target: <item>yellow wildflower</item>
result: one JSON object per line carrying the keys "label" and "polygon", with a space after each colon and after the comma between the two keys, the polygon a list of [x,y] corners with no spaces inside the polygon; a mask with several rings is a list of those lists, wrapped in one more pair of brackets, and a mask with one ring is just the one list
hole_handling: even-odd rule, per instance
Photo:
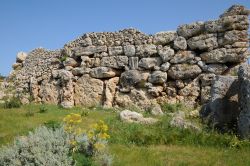
{"label": "yellow wildflower", "polygon": [[106,146],[102,143],[98,143],[98,142],[94,144],[94,148],[98,151],[100,151],[104,149],[105,147]]}

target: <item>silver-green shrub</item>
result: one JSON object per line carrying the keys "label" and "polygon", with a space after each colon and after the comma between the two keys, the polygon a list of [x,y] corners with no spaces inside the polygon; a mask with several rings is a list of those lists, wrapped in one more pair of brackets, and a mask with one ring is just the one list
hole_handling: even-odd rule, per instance
{"label": "silver-green shrub", "polygon": [[34,132],[30,132],[27,137],[18,137],[13,145],[4,147],[0,151],[0,166],[70,166],[74,165],[74,162],[70,155],[69,135],[65,132],[63,128],[59,128],[55,130],[47,128],[43,126],[38,128]]}

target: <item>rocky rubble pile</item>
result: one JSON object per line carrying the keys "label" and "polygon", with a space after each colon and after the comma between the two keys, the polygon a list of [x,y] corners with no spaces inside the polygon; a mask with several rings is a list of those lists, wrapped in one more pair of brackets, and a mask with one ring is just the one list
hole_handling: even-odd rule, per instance
{"label": "rocky rubble pile", "polygon": [[178,27],[177,31],[165,31],[157,33],[153,35],[147,35],[135,29],[126,29],[116,32],[87,33],[75,40],[66,44],[61,50],[53,51],[49,51],[42,49],[36,49],[27,54],[29,56],[18,55],[17,63],[13,65],[14,73],[16,77],[15,82],[18,92],[22,97],[24,103],[28,102],[30,95],[35,102],[52,103],[60,104],[64,107],[68,108],[77,105],[103,105],[106,107],[135,105],[146,108],[150,107],[158,103],[171,103],[182,102],[190,106],[194,106],[198,103],[206,103],[210,98],[211,83],[216,75],[224,74],[231,66],[244,62],[248,54],[248,35],[247,31],[249,26],[248,16],[249,12],[244,6],[234,5],[221,15],[219,19],[205,22],[198,22],[182,25]]}

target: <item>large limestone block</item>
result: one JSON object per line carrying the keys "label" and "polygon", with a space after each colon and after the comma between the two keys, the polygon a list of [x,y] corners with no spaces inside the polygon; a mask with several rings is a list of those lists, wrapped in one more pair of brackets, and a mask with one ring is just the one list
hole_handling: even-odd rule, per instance
{"label": "large limestone block", "polygon": [[138,57],[129,57],[129,69],[133,70],[138,69],[139,65],[138,67],[139,59]]}
{"label": "large limestone block", "polygon": [[151,58],[142,58],[139,62],[139,67],[141,67],[145,69],[153,69],[153,68],[158,66],[159,67],[161,65],[162,61],[160,57],[153,57]]}
{"label": "large limestone block", "polygon": [[179,63],[187,63],[194,59],[196,55],[195,52],[191,51],[178,51],[170,61],[170,63],[176,63],[174,64]]}
{"label": "large limestone block", "polygon": [[179,50],[185,50],[187,47],[187,42],[185,38],[181,36],[177,37],[174,41],[174,47],[173,45],[174,49]]}
{"label": "large limestone block", "polygon": [[154,118],[149,118],[151,117],[147,118],[143,117],[144,116],[140,113],[134,112],[127,110],[123,110],[125,111],[121,111],[119,115],[121,120],[125,122],[131,123],[134,122],[132,123],[148,124],[152,124],[157,122],[158,120]]}
{"label": "large limestone block", "polygon": [[103,89],[104,85],[103,81],[102,81],[98,79],[92,78],[88,75],[86,74],[79,78],[75,84],[75,92],[74,96],[75,104],[76,105],[90,106],[101,105],[103,100]]}
{"label": "large limestone block", "polygon": [[112,78],[108,80],[105,81],[105,88],[104,101],[103,105],[105,105],[103,106],[109,108],[113,106],[114,99],[116,91],[117,85],[119,82],[119,77],[116,77]]}
{"label": "large limestone block", "polygon": [[122,48],[124,49],[124,54],[127,56],[134,56],[136,52],[135,47],[134,45],[126,45]]}
{"label": "large limestone block", "polygon": [[120,84],[122,87],[126,87],[127,88],[133,86],[140,86],[144,84],[146,83],[144,82],[146,82],[148,78],[145,73],[140,72],[137,70],[130,70],[123,72],[121,75],[120,80]]}
{"label": "large limestone block", "polygon": [[185,79],[194,78],[198,76],[202,71],[198,65],[182,64],[179,64],[171,66],[169,70],[168,71],[168,75],[173,79]]}
{"label": "large limestone block", "polygon": [[59,104],[60,100],[60,96],[61,88],[59,82],[57,80],[51,79],[53,80],[45,80],[41,83],[40,87],[34,87],[34,84],[32,87],[32,95],[36,95],[38,89],[35,88],[39,88],[39,92],[38,96],[41,100],[42,103],[51,104]]}
{"label": "large limestone block", "polygon": [[177,38],[177,35],[176,31],[161,31],[163,32],[159,32],[154,35],[154,39],[153,40],[154,44],[159,45],[165,45],[173,41]]}
{"label": "large limestone block", "polygon": [[116,73],[113,69],[106,67],[95,67],[97,68],[93,68],[90,72],[90,76],[94,78],[108,78],[115,77]]}
{"label": "large limestone block", "polygon": [[240,113],[238,121],[238,128],[240,136],[243,138],[249,139],[250,137],[250,66],[248,65],[244,65],[239,67],[239,73],[238,71],[239,80],[239,87],[240,85],[239,92],[239,97]]}
{"label": "large limestone block", "polygon": [[211,123],[216,127],[217,127],[222,130],[227,130],[236,124],[238,115],[239,115],[238,95],[239,89],[239,83],[237,77],[231,76],[216,76],[212,84],[211,91],[211,98],[209,103],[203,107],[202,114],[203,118],[204,117],[208,116]]}
{"label": "large limestone block", "polygon": [[231,49],[219,48],[208,52],[202,53],[200,56],[203,62],[204,61],[206,63],[219,63],[236,62],[240,62],[244,61],[247,55],[247,51],[243,52],[245,51],[241,49]]}
{"label": "large limestone block", "polygon": [[173,57],[175,53],[173,49],[172,49],[168,46],[161,47],[163,46],[160,45],[157,47],[158,53],[162,59],[163,62],[167,62]]}
{"label": "large limestone block", "polygon": [[78,47],[74,49],[75,56],[86,56],[91,55],[96,53],[107,52],[107,46],[88,46],[86,47]]}
{"label": "large limestone block", "polygon": [[121,46],[114,46],[112,47],[108,47],[108,52],[110,56],[121,55],[123,54],[123,47]]}
{"label": "large limestone block", "polygon": [[167,80],[167,73],[165,72],[159,71],[155,71],[149,76],[148,81],[149,82],[155,84],[164,84]]}
{"label": "large limestone block", "polygon": [[187,39],[194,36],[201,34],[203,31],[204,33],[204,23],[202,22],[196,22],[189,24],[185,24],[178,27],[177,31],[178,35],[182,36]]}
{"label": "large limestone block", "polygon": [[141,57],[147,57],[153,55],[157,53],[157,49],[155,45],[153,44],[146,44],[142,45],[137,45],[136,48],[136,55],[140,56]]}
{"label": "large limestone block", "polygon": [[121,69],[127,66],[128,66],[128,57],[126,56],[111,56],[109,57],[103,57],[101,60],[101,61],[100,65],[105,67],[109,67],[119,69]]}
{"label": "large limestone block", "polygon": [[201,34],[201,35],[193,37],[189,39],[188,40],[187,42],[190,49],[193,50],[210,50],[214,49],[218,47],[217,38],[217,34]]}
{"label": "large limestone block", "polygon": [[78,65],[77,61],[75,59],[71,58],[68,57],[64,62],[63,61],[64,66],[68,66],[75,67]]}
{"label": "large limestone block", "polygon": [[229,45],[230,45],[236,42],[243,42],[248,43],[248,34],[247,30],[240,30],[242,31],[236,30],[231,30],[233,31],[229,31],[225,32],[223,36],[218,38],[218,42],[220,46]]}
{"label": "large limestone block", "polygon": [[232,6],[221,15],[219,16],[222,17],[228,16],[241,15],[248,15],[250,14],[250,10],[249,10],[243,6],[241,5],[234,5]]}

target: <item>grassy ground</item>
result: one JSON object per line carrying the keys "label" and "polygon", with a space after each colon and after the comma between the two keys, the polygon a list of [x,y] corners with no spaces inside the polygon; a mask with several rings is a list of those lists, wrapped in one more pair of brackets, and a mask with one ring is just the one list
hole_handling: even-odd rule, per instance
{"label": "grassy ground", "polygon": [[82,124],[81,124],[83,128],[88,128],[89,125],[100,120],[104,120],[109,124],[111,137],[110,142],[110,151],[114,158],[113,165],[116,166],[155,166],[178,165],[183,166],[190,165],[194,166],[207,165],[230,166],[239,165],[250,165],[250,157],[249,159],[250,150],[249,146],[244,146],[240,148],[232,148],[231,145],[240,144],[237,140],[235,142],[233,136],[206,132],[198,133],[187,130],[180,130],[169,127],[168,122],[168,117],[163,117],[160,123],[150,126],[144,126],[137,124],[125,124],[119,121],[116,112],[112,110],[104,110],[100,108],[93,108],[89,110],[88,109],[76,108],[70,110],[62,109],[57,106],[46,106],[47,112],[43,113],[39,113],[41,106],[37,105],[29,105],[15,109],[6,109],[0,108],[0,146],[12,142],[15,136],[24,135],[38,126],[52,120],[57,122],[61,122],[64,116],[72,112],[86,114],[89,112],[88,116],[84,117]]}

